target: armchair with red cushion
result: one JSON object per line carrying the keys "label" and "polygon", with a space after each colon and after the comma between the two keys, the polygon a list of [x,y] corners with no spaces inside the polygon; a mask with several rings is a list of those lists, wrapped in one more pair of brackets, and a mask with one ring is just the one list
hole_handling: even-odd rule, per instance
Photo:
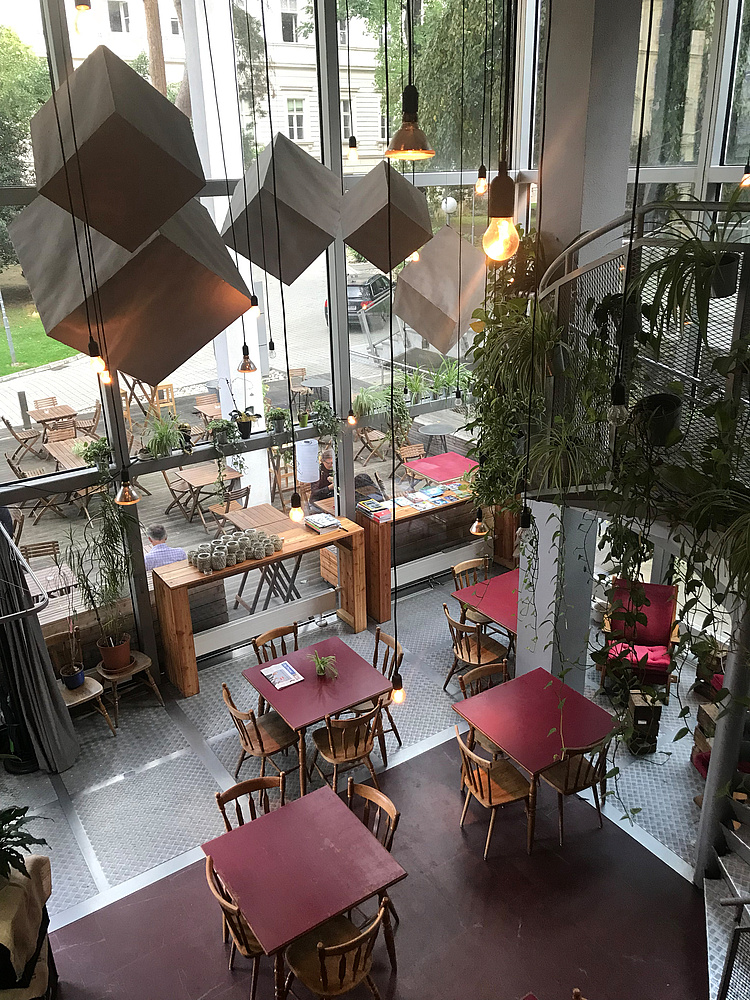
{"label": "armchair with red cushion", "polygon": [[[627,665],[639,679],[641,683],[650,686],[665,686],[667,704],[669,697],[673,662],[672,653],[676,634],[675,624],[678,587],[674,586],[648,583],[637,583],[617,578],[613,583],[612,609],[608,617],[607,662],[602,666],[601,679],[603,685],[608,665],[614,662]],[[639,606],[634,605],[631,592],[634,587],[641,590],[646,600]],[[627,623],[625,617],[634,614],[646,616],[646,622]]]}

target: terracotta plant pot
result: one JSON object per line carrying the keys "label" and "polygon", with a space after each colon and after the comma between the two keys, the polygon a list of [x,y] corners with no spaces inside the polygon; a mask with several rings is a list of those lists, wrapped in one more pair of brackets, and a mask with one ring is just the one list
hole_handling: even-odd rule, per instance
{"label": "terracotta plant pot", "polygon": [[115,672],[125,671],[129,665],[131,660],[131,636],[127,633],[122,633],[121,640],[117,645],[111,646],[107,640],[101,639],[97,640],[97,645],[103,666],[107,672]]}
{"label": "terracotta plant pot", "polygon": [[73,663],[62,667],[60,673],[61,678],[66,688],[74,690],[84,684],[85,676],[83,664],[77,663]]}

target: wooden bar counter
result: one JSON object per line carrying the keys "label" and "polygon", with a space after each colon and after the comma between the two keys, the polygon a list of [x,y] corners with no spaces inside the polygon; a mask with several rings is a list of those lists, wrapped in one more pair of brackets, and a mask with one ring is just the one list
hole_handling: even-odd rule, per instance
{"label": "wooden bar counter", "polygon": [[[277,532],[285,539],[282,550],[262,559],[245,561],[233,566],[204,575],[185,560],[155,568],[153,572],[154,592],[165,652],[166,670],[171,681],[184,696],[192,696],[200,691],[188,595],[191,588],[264,567],[282,560],[297,557],[333,544],[338,548],[339,581],[341,606],[336,614],[357,632],[364,630],[367,624],[365,588],[365,533],[363,528],[345,518],[339,518],[343,528],[319,534],[303,525],[296,525],[287,519],[284,529]],[[290,624],[293,619],[293,606],[290,606]],[[275,508],[271,508],[275,515],[279,513]]]}

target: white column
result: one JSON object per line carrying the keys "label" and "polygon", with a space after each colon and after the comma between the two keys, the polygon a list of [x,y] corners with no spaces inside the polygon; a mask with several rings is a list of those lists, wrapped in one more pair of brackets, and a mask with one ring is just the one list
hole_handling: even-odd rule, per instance
{"label": "white column", "polygon": [[[230,5],[224,0],[183,0],[185,44],[192,103],[194,132],[206,177],[237,179],[243,175],[241,133],[237,109]],[[263,414],[263,395],[257,322],[245,313],[244,328],[250,355],[258,371],[249,375],[239,375],[236,370],[242,358],[243,318],[239,319],[214,339],[214,346],[222,412],[226,417],[234,407],[244,408],[245,389],[248,395],[248,405],[253,405],[257,413]],[[263,451],[246,453],[243,485],[252,485],[252,503],[270,502],[270,494],[267,456]],[[226,197],[204,200],[218,227],[222,225],[228,209]],[[239,270],[250,289],[251,281],[249,261],[240,256],[234,256]],[[264,422],[254,424],[254,432],[265,427]]]}

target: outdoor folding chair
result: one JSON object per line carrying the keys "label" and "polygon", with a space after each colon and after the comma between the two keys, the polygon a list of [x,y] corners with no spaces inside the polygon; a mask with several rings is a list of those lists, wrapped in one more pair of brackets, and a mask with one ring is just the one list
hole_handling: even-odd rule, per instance
{"label": "outdoor folding chair", "polygon": [[96,433],[101,416],[102,410],[101,402],[97,400],[93,416],[87,419],[75,419],[75,425],[76,431],[81,433],[84,436],[96,439],[97,435]]}
{"label": "outdoor folding chair", "polygon": [[372,428],[363,428],[357,429],[357,434],[362,446],[359,451],[355,456],[355,461],[359,459],[360,455],[365,451],[370,452],[364,462],[362,466],[366,466],[374,456],[379,460],[385,460],[390,442],[385,434]]}
{"label": "outdoor folding chair", "polygon": [[57,421],[48,431],[45,439],[50,442],[54,442],[76,438],[76,427],[74,419],[70,418]]}
{"label": "outdoor folding chair", "polygon": [[37,430],[22,428],[16,431],[6,417],[2,417],[2,420],[10,434],[19,445],[11,457],[14,461],[17,459],[21,461],[26,452],[37,458],[43,457],[40,453],[35,451],[32,446],[41,437],[41,432]]}
{"label": "outdoor folding chair", "polygon": [[248,508],[251,487],[247,486],[236,490],[227,491],[223,502],[211,505],[208,509],[215,519],[217,524],[216,538],[217,539],[227,524],[226,514],[235,511]]}
{"label": "outdoor folding chair", "polygon": [[47,409],[58,405],[56,396],[52,396],[34,400],[34,409]]}

